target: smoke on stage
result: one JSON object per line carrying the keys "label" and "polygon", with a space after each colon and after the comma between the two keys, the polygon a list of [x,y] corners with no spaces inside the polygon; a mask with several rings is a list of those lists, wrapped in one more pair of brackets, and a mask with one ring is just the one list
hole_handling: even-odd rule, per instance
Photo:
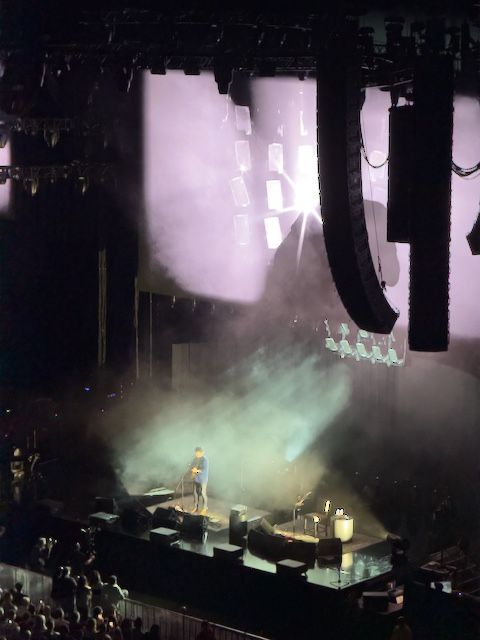
{"label": "smoke on stage", "polygon": [[122,480],[131,494],[163,484],[174,486],[188,468],[196,445],[204,446],[210,461],[210,491],[219,498],[282,507],[299,493],[308,491],[318,483],[326,469],[319,451],[310,447],[349,404],[350,388],[348,372],[340,362],[327,369],[321,367],[318,355],[305,356],[299,347],[291,346],[271,355],[266,348],[259,350],[239,364],[226,371],[221,385],[200,386],[185,393],[161,392],[156,389],[136,391],[127,403],[107,417],[104,429],[115,448]]}

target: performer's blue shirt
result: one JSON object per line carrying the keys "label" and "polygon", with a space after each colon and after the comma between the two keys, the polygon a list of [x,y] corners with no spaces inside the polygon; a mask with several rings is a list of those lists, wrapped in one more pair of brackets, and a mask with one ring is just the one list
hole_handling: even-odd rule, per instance
{"label": "performer's blue shirt", "polygon": [[192,468],[195,467],[200,470],[194,479],[195,482],[200,483],[208,483],[208,476],[209,466],[208,459],[205,455],[200,458],[194,458],[192,464]]}

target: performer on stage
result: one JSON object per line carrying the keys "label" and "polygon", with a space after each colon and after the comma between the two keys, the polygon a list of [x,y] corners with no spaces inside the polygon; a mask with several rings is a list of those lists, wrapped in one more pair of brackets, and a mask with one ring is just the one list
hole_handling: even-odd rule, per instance
{"label": "performer on stage", "polygon": [[191,465],[191,470],[193,478],[194,488],[194,512],[198,512],[199,508],[200,498],[202,498],[202,512],[206,512],[208,509],[207,488],[209,465],[208,460],[202,447],[196,447],[195,450],[194,458]]}

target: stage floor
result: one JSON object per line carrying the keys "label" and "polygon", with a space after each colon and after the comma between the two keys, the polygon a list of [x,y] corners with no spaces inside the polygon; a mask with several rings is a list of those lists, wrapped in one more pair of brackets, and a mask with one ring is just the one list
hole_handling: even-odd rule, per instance
{"label": "stage floor", "polygon": [[[377,538],[359,534],[349,544],[345,544],[340,574],[337,567],[323,566],[316,563],[315,567],[308,570],[306,575],[307,581],[313,584],[337,590],[342,590],[382,576],[388,573],[391,569],[389,544]],[[209,531],[204,541],[194,541],[181,539],[178,543],[178,548],[184,551],[206,556],[213,557],[213,550],[218,544],[228,542],[228,532],[225,530],[220,532],[213,532]],[[263,572],[276,573],[276,563],[254,555],[246,548],[243,558],[243,565]]]}
{"label": "stage floor", "polygon": [[[337,590],[342,590],[385,575],[391,570],[390,555],[390,545],[382,539],[356,532],[351,542],[343,544],[342,564],[339,572],[336,566],[317,565],[306,572],[307,581],[313,584]],[[232,504],[209,496],[209,522],[208,533],[203,541],[197,541],[181,539],[175,547],[184,551],[213,558],[213,550],[216,545],[228,542],[229,516]],[[243,565],[264,572],[276,573],[275,562],[256,556],[246,548],[243,558]],[[270,515],[268,511],[247,507],[248,521],[252,524]],[[181,499],[177,499],[146,507],[153,514],[157,508],[167,510],[176,505],[181,506]],[[193,494],[184,496],[183,506],[186,511],[193,509]],[[292,533],[292,522],[276,526],[277,532]],[[297,537],[312,541],[319,540],[311,536]],[[297,527],[297,532],[301,533],[301,521]]]}
{"label": "stage floor", "polygon": [[[370,583],[382,580],[391,570],[390,556],[391,552],[390,545],[384,540],[360,533],[355,533],[351,542],[343,545],[342,562],[339,575],[337,567],[316,564],[306,572],[307,583],[336,590],[346,590],[362,583]],[[207,557],[214,557],[213,548],[219,544],[228,542],[229,535],[228,524],[231,504],[214,498],[209,498],[209,515],[212,521],[204,541],[181,538],[173,547],[184,552]],[[276,562],[255,555],[246,548],[243,558],[244,566],[261,572],[276,573]],[[79,526],[88,526],[88,519],[82,517],[80,513],[74,514],[63,509],[63,513],[56,514],[55,519],[59,522],[65,518]],[[138,538],[149,541],[149,530],[138,534],[124,529],[119,521],[110,530],[117,535]],[[248,518],[251,522],[268,516],[269,512],[248,507]],[[180,499],[166,502],[147,507],[149,512],[153,514],[157,508],[166,509],[180,503]],[[184,506],[186,510],[193,507],[193,496],[189,495],[184,497]],[[291,523],[276,526],[278,530],[292,531]],[[53,531],[52,535],[59,536],[59,532]],[[306,536],[306,539],[315,540],[312,536]],[[302,530],[300,522],[297,531]]]}

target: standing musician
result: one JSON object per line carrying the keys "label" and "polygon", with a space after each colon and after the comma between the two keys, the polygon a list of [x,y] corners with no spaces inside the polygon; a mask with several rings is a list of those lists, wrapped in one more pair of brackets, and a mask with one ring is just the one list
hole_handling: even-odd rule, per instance
{"label": "standing musician", "polygon": [[196,447],[193,460],[190,468],[192,475],[194,487],[194,513],[199,511],[199,503],[201,497],[203,504],[202,513],[206,513],[208,509],[207,489],[209,465],[208,460],[202,447]]}

